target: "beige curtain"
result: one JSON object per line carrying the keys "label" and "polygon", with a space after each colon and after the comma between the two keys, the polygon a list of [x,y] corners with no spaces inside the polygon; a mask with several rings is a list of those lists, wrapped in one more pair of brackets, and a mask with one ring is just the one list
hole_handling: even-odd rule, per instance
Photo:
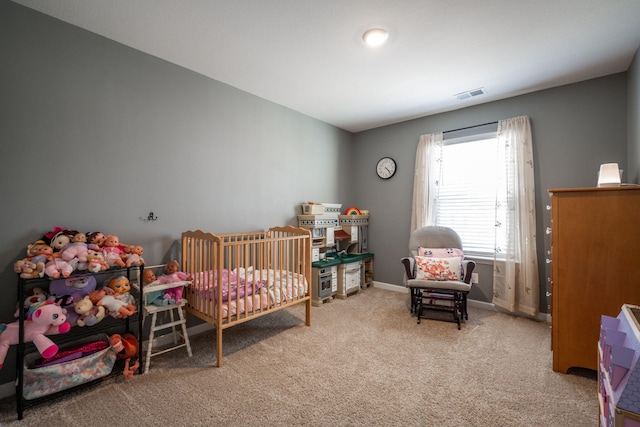
{"label": "beige curtain", "polygon": [[523,116],[499,121],[497,134],[498,142],[498,155],[506,161],[506,169],[498,172],[498,187],[496,207],[496,232],[506,237],[506,247],[496,247],[494,262],[493,287],[493,304],[513,313],[522,313],[533,316],[537,315],[539,310],[539,282],[536,247],[536,233],[535,196],[532,140],[529,117]]}
{"label": "beige curtain", "polygon": [[440,163],[443,139],[443,132],[421,136],[418,145],[416,157],[414,181],[411,226],[410,232],[427,225],[436,225],[434,200],[437,200],[438,183],[440,176]]}

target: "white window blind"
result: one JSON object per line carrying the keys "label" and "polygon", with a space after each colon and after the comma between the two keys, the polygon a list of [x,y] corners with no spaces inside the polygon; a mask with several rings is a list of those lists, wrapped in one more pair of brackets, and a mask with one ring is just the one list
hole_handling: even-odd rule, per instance
{"label": "white window blind", "polygon": [[441,167],[441,176],[439,184],[436,216],[438,225],[450,227],[460,235],[466,255],[493,258],[496,246],[503,244],[502,237],[496,237],[496,187],[499,177],[497,172],[501,162],[498,156],[496,132],[477,135],[445,140],[442,148]]}

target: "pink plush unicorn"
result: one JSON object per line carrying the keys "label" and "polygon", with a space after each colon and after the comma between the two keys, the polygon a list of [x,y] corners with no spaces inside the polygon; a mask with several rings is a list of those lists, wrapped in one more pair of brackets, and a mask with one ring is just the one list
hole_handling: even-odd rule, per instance
{"label": "pink plush unicorn", "polygon": [[[58,346],[49,339],[46,335],[60,334],[68,332],[71,328],[70,323],[66,321],[66,311],[51,301],[44,301],[43,303],[32,306],[29,311],[27,318],[24,322],[24,342],[33,342],[40,353],[45,359],[54,356],[58,351]],[[0,369],[2,368],[10,345],[18,344],[19,340],[19,322],[17,321],[12,323],[4,325],[0,325]]]}

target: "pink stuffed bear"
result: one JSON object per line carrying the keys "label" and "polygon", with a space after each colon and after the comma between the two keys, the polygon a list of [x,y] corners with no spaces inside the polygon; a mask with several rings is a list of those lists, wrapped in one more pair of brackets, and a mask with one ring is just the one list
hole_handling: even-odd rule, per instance
{"label": "pink stuffed bear", "polygon": [[[71,328],[70,323],[66,321],[66,312],[59,306],[50,301],[46,301],[38,305],[33,306],[30,310],[30,314],[24,322],[24,341],[28,342],[32,341],[42,356],[46,358],[54,356],[58,351],[58,346],[49,339],[46,335],[60,334],[68,332]],[[10,345],[18,344],[19,340],[19,322],[17,321],[12,323],[0,326],[1,331],[0,336],[0,369],[2,368]]]}

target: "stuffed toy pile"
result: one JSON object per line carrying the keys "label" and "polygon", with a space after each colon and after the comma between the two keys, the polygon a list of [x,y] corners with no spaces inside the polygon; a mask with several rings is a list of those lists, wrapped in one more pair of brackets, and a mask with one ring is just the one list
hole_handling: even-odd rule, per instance
{"label": "stuffed toy pile", "polygon": [[[130,293],[131,288],[128,278],[122,275],[121,268],[144,266],[143,247],[139,245],[127,245],[120,242],[118,236],[94,232],[83,233],[70,229],[56,227],[32,243],[27,245],[27,257],[15,262],[14,270],[22,279],[33,279],[46,278],[51,279],[47,287],[29,287],[23,301],[19,301],[14,317],[19,319],[12,323],[0,324],[0,370],[10,346],[18,343],[20,334],[20,316],[24,316],[22,334],[25,342],[33,342],[43,358],[57,357],[58,346],[45,335],[64,334],[74,326],[93,326],[108,316],[123,319],[136,313],[136,301]],[[106,271],[114,269],[113,275],[108,275],[103,285],[99,287],[93,274]],[[129,368],[127,358],[127,373],[131,377],[137,366]]]}
{"label": "stuffed toy pile", "polygon": [[[93,326],[109,315],[116,318],[125,318],[135,313],[135,301],[130,292],[129,280],[119,273],[118,268],[144,266],[143,247],[139,245],[129,245],[121,243],[116,235],[106,235],[98,231],[83,233],[74,230],[55,226],[54,230],[44,233],[41,238],[27,246],[27,257],[14,263],[14,270],[23,279],[33,279],[47,277],[52,279],[47,290],[36,288],[28,291],[26,299],[22,303],[24,307],[23,314],[36,302],[51,301],[65,310],[66,317],[71,326]],[[91,273],[102,272],[114,269],[114,275],[100,288]],[[19,306],[14,317],[19,317]]]}
{"label": "stuffed toy pile", "polygon": [[18,261],[14,265],[14,271],[25,279],[41,278],[47,276],[53,279],[66,278],[76,271],[84,271],[95,273],[117,267],[121,268],[139,266],[144,265],[143,252],[143,247],[139,245],[129,245],[121,243],[117,235],[106,235],[98,231],[83,233],[70,229],[56,227],[51,231],[46,233],[38,240],[27,246],[27,257]]}

